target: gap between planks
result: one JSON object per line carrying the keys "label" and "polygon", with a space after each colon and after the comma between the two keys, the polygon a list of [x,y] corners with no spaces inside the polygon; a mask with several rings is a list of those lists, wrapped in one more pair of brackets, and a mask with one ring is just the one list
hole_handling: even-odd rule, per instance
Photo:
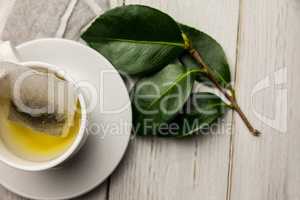
{"label": "gap between planks", "polygon": [[[233,174],[234,156],[235,151],[234,147],[235,137],[235,133],[236,133],[234,124],[236,123],[236,118],[235,111],[232,111],[232,119],[231,130],[229,152],[228,174],[226,200],[230,200],[231,198]],[[239,4],[237,24],[236,46],[236,51],[235,68],[233,84],[233,88],[237,91],[237,77],[238,73],[237,73],[239,65],[239,57],[240,53],[239,49],[241,33],[241,24],[242,8],[243,0],[239,0]]]}

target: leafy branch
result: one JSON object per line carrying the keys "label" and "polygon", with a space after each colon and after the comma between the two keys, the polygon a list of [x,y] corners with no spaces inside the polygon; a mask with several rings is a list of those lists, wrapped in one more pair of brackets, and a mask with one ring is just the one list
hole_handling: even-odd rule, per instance
{"label": "leafy branch", "polygon": [[[222,116],[229,107],[238,113],[252,134],[256,136],[260,134],[251,124],[237,102],[234,88],[230,85],[231,79],[230,69],[223,48],[210,36],[194,28],[178,23],[168,15],[156,9],[140,5],[129,5],[120,7],[110,10],[98,17],[82,35],[87,44],[107,58],[120,73],[139,78],[131,92],[133,97],[132,102],[133,107],[134,127],[139,127],[138,134],[143,135],[175,136],[180,137],[193,135],[202,130],[205,125],[210,125]],[[220,97],[213,94],[202,92],[193,92],[193,86],[197,81],[218,88],[229,101],[230,105],[225,104]],[[171,135],[169,131],[162,131],[162,126],[176,124],[179,128]],[[185,129],[186,124],[191,127]],[[191,106],[190,110],[184,109]],[[150,125],[145,123],[151,121]]]}

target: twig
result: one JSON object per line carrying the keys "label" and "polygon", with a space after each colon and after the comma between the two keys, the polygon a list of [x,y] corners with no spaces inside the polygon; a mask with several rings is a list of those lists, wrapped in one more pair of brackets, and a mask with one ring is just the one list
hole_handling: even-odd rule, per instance
{"label": "twig", "polygon": [[232,106],[232,107],[239,115],[244,122],[247,127],[251,133],[255,136],[259,136],[261,133],[253,127],[249,121],[246,116],[241,109],[237,102],[235,95],[235,91],[231,86],[229,90],[230,90],[231,94],[228,93],[228,90],[225,90],[218,81],[215,77],[211,70],[206,63],[205,63],[200,54],[197,50],[193,48],[189,48],[189,52],[190,54],[197,63],[202,67],[204,72],[207,77],[224,95],[230,102]]}

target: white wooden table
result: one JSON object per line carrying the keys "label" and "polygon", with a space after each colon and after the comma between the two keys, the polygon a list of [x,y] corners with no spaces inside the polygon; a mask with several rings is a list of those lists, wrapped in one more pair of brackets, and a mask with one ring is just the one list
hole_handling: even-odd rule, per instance
{"label": "white wooden table", "polygon": [[[123,4],[144,4],[158,8],[168,13],[179,21],[192,25],[210,34],[218,40],[224,47],[230,63],[239,101],[242,107],[256,126],[263,132],[263,136],[256,138],[250,135],[241,120],[235,114],[229,113],[220,133],[181,141],[152,138],[137,138],[131,141],[126,155],[119,167],[107,181],[95,190],[79,199],[116,200],[218,200],[300,200],[300,109],[299,105],[300,71],[300,0],[112,0],[0,0],[0,39],[12,40],[17,44],[31,39],[43,37],[63,37],[79,40],[79,30],[83,28],[90,19],[102,12],[99,5],[105,10]],[[0,199],[7,200],[24,199],[0,187]]]}

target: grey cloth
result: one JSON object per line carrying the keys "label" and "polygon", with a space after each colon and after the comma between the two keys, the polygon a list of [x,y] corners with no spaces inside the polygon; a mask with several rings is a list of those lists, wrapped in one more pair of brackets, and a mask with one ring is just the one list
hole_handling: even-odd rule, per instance
{"label": "grey cloth", "polygon": [[60,25],[60,20],[64,13],[67,7],[70,0],[53,0],[49,1],[41,0],[16,0],[12,11],[9,16],[3,31],[2,39],[11,41],[15,44],[19,44],[23,42],[38,38],[51,37],[55,36],[56,31]]}
{"label": "grey cloth", "polygon": [[78,2],[74,8],[74,9],[71,15],[67,24],[66,30],[63,36],[65,38],[75,40],[79,40],[81,31],[86,25],[96,17],[96,15],[87,4],[83,1],[78,1]]}
{"label": "grey cloth", "polygon": [[[77,0],[75,5],[70,12],[70,6],[73,0],[53,0],[49,1],[43,0],[16,0],[16,1],[5,25],[2,36],[2,40],[10,40],[16,45],[30,40],[48,37],[63,37],[69,39],[78,40],[80,37],[80,32],[82,28],[89,24],[90,21],[101,13],[95,13],[95,11],[104,8],[105,10],[108,6],[105,0]],[[94,6],[100,6],[96,9],[92,9],[88,2],[89,1],[94,1]],[[62,25],[64,29],[62,35],[57,35],[57,31]],[[64,27],[63,23],[67,23]]]}

